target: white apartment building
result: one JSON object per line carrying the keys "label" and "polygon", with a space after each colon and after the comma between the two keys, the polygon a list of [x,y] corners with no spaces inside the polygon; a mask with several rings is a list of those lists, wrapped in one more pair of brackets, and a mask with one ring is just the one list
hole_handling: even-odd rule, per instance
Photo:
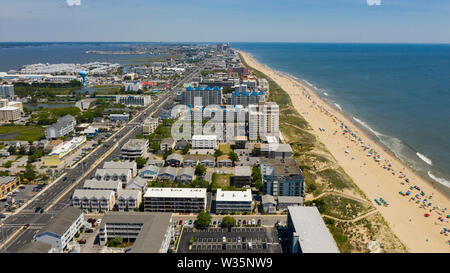
{"label": "white apartment building", "polygon": [[171,213],[159,213],[137,212],[108,212],[105,215],[99,228],[99,237],[100,245],[106,245],[107,241],[115,237],[120,236],[126,241],[133,242],[130,253],[167,253],[170,243],[173,238],[174,232],[171,216]]}
{"label": "white apartment building", "polygon": [[151,118],[151,117],[145,120],[144,119],[143,126],[143,134],[145,135],[149,135],[153,133],[156,129],[158,127],[159,121],[157,118]]}
{"label": "white apartment building", "polygon": [[100,211],[108,211],[114,208],[115,200],[115,194],[113,190],[94,190],[80,189],[76,189],[73,194],[72,199],[72,206],[78,208],[86,210]]}
{"label": "white apartment building", "polygon": [[192,140],[192,148],[197,149],[214,149],[217,145],[217,135],[193,135]]}
{"label": "white apartment building", "polygon": [[266,136],[269,135],[279,136],[279,109],[278,105],[274,102],[267,102],[263,103],[260,103],[256,105],[248,105],[249,121],[249,140],[265,139]]}
{"label": "white apartment building", "polygon": [[50,220],[47,226],[34,236],[34,240],[48,244],[52,246],[52,248],[58,252],[62,252],[80,229],[84,223],[84,216],[81,210],[73,207],[67,207],[57,214],[57,216]]}
{"label": "white apartment building", "polygon": [[221,189],[217,189],[216,198],[216,212],[237,212],[252,211],[252,194],[250,189],[243,191],[225,191]]}
{"label": "white apartment building", "polygon": [[149,105],[151,102],[151,96],[141,95],[120,95],[116,96],[116,103],[121,104],[123,104],[127,106],[139,106],[141,107]]}
{"label": "white apartment building", "polygon": [[128,142],[123,145],[121,151],[123,160],[134,160],[138,157],[147,158],[148,156],[148,145],[149,143],[147,139],[130,139]]}
{"label": "white apartment building", "polygon": [[76,121],[74,117],[70,115],[66,115],[58,119],[56,123],[46,128],[45,135],[47,139],[49,139],[58,138],[68,134],[73,131],[74,131],[74,126],[76,125]]}
{"label": "white apartment building", "polygon": [[148,188],[144,196],[144,211],[159,212],[189,213],[198,213],[206,209],[207,193],[205,188]]}

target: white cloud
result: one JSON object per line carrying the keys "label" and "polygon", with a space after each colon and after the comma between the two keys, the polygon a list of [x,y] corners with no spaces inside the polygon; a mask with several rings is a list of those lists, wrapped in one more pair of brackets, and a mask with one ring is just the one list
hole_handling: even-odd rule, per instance
{"label": "white cloud", "polygon": [[375,5],[379,5],[377,6],[381,5],[381,0],[366,0],[368,5],[372,6]]}
{"label": "white cloud", "polygon": [[66,0],[67,5],[71,7],[76,6],[80,6],[81,4],[81,0]]}

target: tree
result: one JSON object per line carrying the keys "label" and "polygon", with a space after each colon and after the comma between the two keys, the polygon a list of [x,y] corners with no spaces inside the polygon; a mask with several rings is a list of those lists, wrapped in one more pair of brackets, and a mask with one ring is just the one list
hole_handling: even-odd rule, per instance
{"label": "tree", "polygon": [[206,167],[202,165],[197,165],[196,169],[195,170],[195,174],[199,176],[204,176],[202,175],[206,174]]}
{"label": "tree", "polygon": [[147,159],[141,157],[137,157],[135,161],[136,161],[137,167],[137,168],[141,169],[140,168],[144,167],[144,166],[147,161]]}
{"label": "tree", "polygon": [[202,211],[198,214],[196,224],[197,227],[208,227],[211,223],[212,216],[208,213],[204,211]]}
{"label": "tree", "polygon": [[160,147],[158,142],[152,141],[150,144],[150,149],[156,152],[158,151]]}
{"label": "tree", "polygon": [[24,178],[29,179],[27,180],[31,181],[37,178],[37,175],[35,170],[35,166],[29,163],[26,166],[24,174]]}
{"label": "tree", "polygon": [[253,156],[257,157],[261,156],[261,150],[256,148],[254,148],[251,153],[252,153]]}
{"label": "tree", "polygon": [[189,151],[191,147],[191,144],[189,143],[183,148],[182,153],[184,155],[188,154]]}
{"label": "tree", "polygon": [[107,246],[110,247],[116,247],[121,244],[123,243],[123,237],[119,236],[118,236],[111,239],[107,242]]}
{"label": "tree", "polygon": [[256,165],[252,167],[252,180],[255,185],[256,189],[257,187],[259,191],[260,190],[262,189],[262,176],[260,168]]}
{"label": "tree", "polygon": [[214,153],[214,155],[216,158],[224,154],[223,153],[220,149],[217,149]]}
{"label": "tree", "polygon": [[37,148],[34,146],[30,146],[29,148],[28,155],[32,155],[36,153],[37,152]]}
{"label": "tree", "polygon": [[170,149],[166,150],[165,151],[163,155],[163,159],[166,160],[169,155],[173,153],[173,151],[171,147]]}
{"label": "tree", "polygon": [[14,146],[11,146],[8,148],[8,152],[11,154],[9,155],[14,155],[16,152],[16,148]]}
{"label": "tree", "polygon": [[233,151],[232,150],[229,154],[231,161],[232,159],[233,165],[234,163],[239,161],[239,158],[237,154]]}
{"label": "tree", "polygon": [[225,216],[222,220],[221,227],[223,227],[234,226],[236,221],[235,220],[233,217],[229,216]]}

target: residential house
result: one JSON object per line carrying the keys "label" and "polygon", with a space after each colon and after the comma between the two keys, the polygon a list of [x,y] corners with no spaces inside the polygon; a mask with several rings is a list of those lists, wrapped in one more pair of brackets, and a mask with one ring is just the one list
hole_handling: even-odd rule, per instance
{"label": "residential house", "polygon": [[195,174],[195,173],[194,169],[189,167],[183,167],[185,168],[178,169],[176,179],[176,181],[181,182],[185,184],[191,183],[193,181]]}
{"label": "residential house", "polygon": [[174,167],[168,166],[161,169],[158,175],[158,179],[161,180],[165,180],[174,181],[176,177],[177,173],[177,169]]}
{"label": "residential house", "polygon": [[103,169],[130,169],[133,177],[137,175],[137,165],[135,161],[108,161],[103,164]]}
{"label": "residential house", "polygon": [[149,180],[155,180],[158,176],[159,170],[160,168],[156,166],[150,165],[146,166],[140,171],[140,176],[141,178],[145,178]]}
{"label": "residential house", "polygon": [[183,166],[186,167],[193,167],[197,166],[198,162],[198,157],[195,155],[186,155],[183,160]]}
{"label": "residential house", "polygon": [[218,157],[217,158],[217,167],[232,167],[232,162],[231,158],[227,155],[222,155]]}
{"label": "residential house", "polygon": [[176,167],[180,166],[183,159],[183,156],[179,154],[175,153],[174,153],[172,154],[171,154],[167,157],[165,162],[167,167],[168,166]]}
{"label": "residential house", "polygon": [[147,190],[148,186],[148,180],[140,177],[136,177],[126,185],[126,189],[134,189],[142,191],[140,192],[144,192]]}
{"label": "residential house", "polygon": [[172,138],[165,138],[161,140],[160,146],[160,150],[165,151],[170,149],[174,149],[175,145],[175,140]]}
{"label": "residential house", "polygon": [[215,167],[216,162],[215,161],[215,157],[211,155],[203,155],[205,156],[200,156],[199,155],[200,159],[199,165],[200,164],[206,167]]}
{"label": "residential house", "polygon": [[142,201],[142,193],[140,190],[130,189],[125,189],[121,190],[118,196],[117,202],[118,204],[118,208],[120,211],[129,210],[134,210],[138,209]]}

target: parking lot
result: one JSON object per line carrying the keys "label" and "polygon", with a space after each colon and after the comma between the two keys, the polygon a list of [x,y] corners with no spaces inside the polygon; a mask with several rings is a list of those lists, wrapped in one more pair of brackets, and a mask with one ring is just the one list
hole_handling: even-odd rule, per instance
{"label": "parking lot", "polygon": [[[25,202],[32,198],[38,192],[33,192],[33,188],[37,185],[27,184],[29,185],[21,185],[11,192],[8,196],[14,198],[14,202],[17,206],[24,203]],[[7,197],[4,197],[0,202],[1,206],[0,207],[0,212],[4,212],[7,211],[6,208],[7,203],[6,201]]]}
{"label": "parking lot", "polygon": [[[282,253],[282,249],[279,242],[277,230],[271,227],[241,227],[231,228],[231,232],[226,228],[220,228],[194,229],[190,227],[185,227],[181,236],[178,249],[178,253],[207,253],[211,252],[216,253]],[[190,247],[190,239],[193,238],[193,242]]]}

